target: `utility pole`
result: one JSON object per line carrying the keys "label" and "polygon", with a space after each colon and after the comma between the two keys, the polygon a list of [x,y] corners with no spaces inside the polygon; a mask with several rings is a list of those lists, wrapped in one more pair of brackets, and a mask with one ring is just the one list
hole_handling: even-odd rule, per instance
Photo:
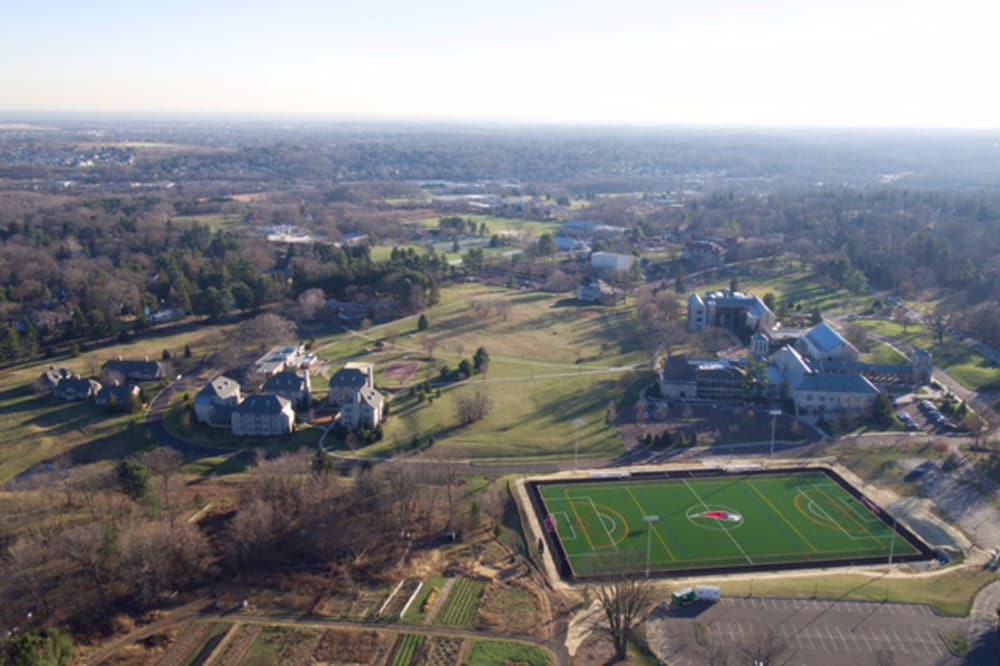
{"label": "utility pole", "polygon": [[768,411],[772,419],[771,437],[770,452],[770,459],[771,457],[773,460],[775,444],[776,422],[776,418],[782,414],[781,410],[773,409]]}
{"label": "utility pole", "polygon": [[659,521],[660,517],[659,515],[646,515],[642,517],[642,521],[647,524],[647,539],[646,560],[645,575],[648,579],[650,572],[650,559],[651,539],[651,535],[653,528],[653,524]]}
{"label": "utility pole", "polygon": [[578,430],[584,423],[583,418],[575,418],[572,422],[574,429],[574,438],[575,442],[574,447],[574,471],[578,471],[578,460],[579,438]]}
{"label": "utility pole", "polygon": [[893,521],[889,558],[888,564],[891,566],[892,564],[894,553],[894,545],[896,533],[896,518],[894,517]]}

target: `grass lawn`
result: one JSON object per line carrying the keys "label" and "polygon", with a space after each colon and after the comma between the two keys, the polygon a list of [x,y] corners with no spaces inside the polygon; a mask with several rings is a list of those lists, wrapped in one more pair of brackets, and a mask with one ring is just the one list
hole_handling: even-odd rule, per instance
{"label": "grass lawn", "polygon": [[373,262],[383,262],[387,261],[391,258],[392,250],[397,247],[400,250],[413,250],[418,254],[425,254],[427,250],[423,246],[411,244],[403,244],[399,245],[377,245],[371,248],[370,255]]}
{"label": "grass lawn", "polygon": [[426,618],[426,612],[428,609],[424,607],[428,599],[436,589],[439,593],[445,582],[445,578],[440,576],[433,576],[424,580],[417,597],[413,601],[402,618],[402,621],[411,624],[423,624]]}
{"label": "grass lawn", "polygon": [[478,641],[473,646],[468,657],[467,665],[472,666],[494,666],[498,664],[526,664],[532,666],[545,666],[553,662],[548,653],[538,647],[514,642],[490,641]]}
{"label": "grass lawn", "polygon": [[480,600],[485,589],[485,583],[464,577],[456,580],[444,602],[444,606],[438,611],[433,624],[443,626],[472,627],[476,619]]}
{"label": "grass lawn", "polygon": [[[461,214],[462,219],[475,221],[477,225],[485,223],[488,229],[487,238],[495,234],[514,232],[525,238],[536,238],[547,232],[555,235],[562,223],[500,217],[477,214]],[[435,216],[431,217],[423,217],[407,220],[406,223],[429,229],[437,229],[441,218],[447,216]]]}
{"label": "grass lawn", "polygon": [[[433,435],[440,454],[480,458],[572,456],[574,438],[578,436],[581,457],[619,454],[623,446],[616,428],[604,424],[608,403],[623,396],[623,367],[645,362],[632,304],[606,308],[577,306],[575,300],[564,296],[506,290],[468,283],[443,289],[441,303],[428,311],[429,331],[416,331],[417,316],[375,327],[360,335],[342,334],[317,341],[318,353],[337,367],[350,359],[375,362],[378,388],[396,390],[405,385],[384,375],[385,370],[415,363],[419,367],[410,384],[432,381],[441,396],[420,402],[415,395],[393,398],[383,441],[366,450],[371,455],[384,455],[408,445],[412,438]],[[470,359],[480,345],[490,354],[489,372],[458,384],[438,383],[440,369],[446,365],[454,370],[462,359]],[[493,407],[483,420],[459,428],[455,412],[457,400],[478,390],[486,392]],[[500,301],[511,303],[506,318],[484,305]],[[374,353],[372,340],[385,340],[386,350]],[[434,340],[433,361],[428,357],[426,343]]]}
{"label": "grass lawn", "polygon": [[878,574],[826,573],[822,576],[705,581],[720,585],[724,596],[771,596],[775,597],[865,601],[885,601],[897,603],[927,603],[945,616],[967,616],[976,594],[986,585],[1000,578],[997,573],[978,569],[952,568],[940,575],[931,577],[887,577]]}
{"label": "grass lawn", "polygon": [[955,339],[946,336],[939,344],[930,331],[922,325],[912,323],[905,332],[902,326],[894,322],[882,320],[858,320],[855,324],[883,336],[929,350],[934,356],[934,364],[941,368],[967,388],[974,390],[979,390],[985,387],[1000,387],[1000,368],[993,365],[986,359]]}
{"label": "grass lawn", "polygon": [[[544,484],[539,487],[548,517],[556,529],[575,576],[584,577],[607,573],[610,567],[625,566],[637,571],[645,567],[647,551],[651,570],[669,572],[808,563],[844,564],[867,559],[920,555],[919,550],[894,532],[886,516],[879,516],[822,471],[791,471],[772,475],[665,479]],[[660,520],[647,529],[642,516],[657,514]]]}
{"label": "grass lawn", "polygon": [[867,363],[883,365],[907,364],[908,360],[904,356],[896,351],[891,347],[883,343],[876,342],[871,344],[871,349],[866,353],[862,354],[860,361]]}
{"label": "grass lawn", "polygon": [[417,651],[426,641],[426,636],[413,634],[405,634],[400,638],[390,666],[409,666]]}
{"label": "grass lawn", "polygon": [[193,656],[186,662],[190,666],[199,666],[205,663],[208,658],[216,648],[230,629],[232,625],[228,623],[220,623],[212,624],[211,630],[207,639]]}
{"label": "grass lawn", "polygon": [[173,223],[189,224],[197,222],[208,227],[213,231],[226,230],[242,222],[244,215],[237,213],[215,213],[211,214],[184,215],[172,217]]}
{"label": "grass lawn", "polygon": [[[780,308],[788,308],[788,314],[807,315],[816,307],[826,314],[854,311],[865,309],[871,302],[871,296],[856,296],[843,289],[834,289],[823,284],[819,278],[809,271],[793,270],[789,268],[790,272],[781,276],[736,274],[740,291],[762,297],[769,292],[773,293]],[[728,288],[731,276],[720,273],[714,280],[710,279],[706,284],[695,286],[689,284],[689,291],[701,293]]]}
{"label": "grass lawn", "polygon": [[181,439],[197,444],[221,449],[240,450],[252,448],[259,448],[269,452],[286,451],[294,451],[304,447],[313,447],[318,443],[321,433],[321,429],[297,423],[297,430],[289,435],[278,437],[241,437],[233,434],[228,429],[212,428],[196,422],[185,414],[188,407],[181,402],[174,402],[164,416],[164,425],[168,432]]}
{"label": "grass lawn", "polygon": [[[171,335],[153,336],[83,353],[77,358],[64,357],[50,359],[5,370],[0,377],[0,483],[4,483],[35,465],[65,456],[73,463],[80,464],[120,458],[145,445],[140,414],[128,415],[99,408],[91,402],[68,403],[58,402],[49,396],[36,396],[30,387],[48,366],[65,367],[84,376],[97,376],[104,362],[119,355],[125,358],[159,358],[164,348],[179,356],[185,345],[190,345],[196,357],[211,350],[216,336],[228,329],[224,327],[208,327]],[[155,388],[146,385],[146,399],[152,399]]]}
{"label": "grass lawn", "polygon": [[241,662],[242,666],[270,666],[274,664],[308,663],[318,635],[316,631],[298,630],[276,626],[269,626],[264,628],[260,635],[247,652]]}

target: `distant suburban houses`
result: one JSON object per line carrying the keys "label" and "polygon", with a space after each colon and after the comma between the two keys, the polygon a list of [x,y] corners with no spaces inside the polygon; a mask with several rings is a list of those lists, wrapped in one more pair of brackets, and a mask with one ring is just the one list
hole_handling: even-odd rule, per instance
{"label": "distant suburban houses", "polygon": [[126,380],[143,382],[160,380],[166,376],[166,366],[159,362],[146,360],[138,361],[117,359],[106,362],[102,367],[102,375],[109,373],[117,373]]}
{"label": "distant suburban houses", "polygon": [[606,305],[614,305],[624,296],[624,292],[620,289],[615,288],[598,278],[589,284],[583,285],[578,288],[578,298],[581,302],[588,303]]}

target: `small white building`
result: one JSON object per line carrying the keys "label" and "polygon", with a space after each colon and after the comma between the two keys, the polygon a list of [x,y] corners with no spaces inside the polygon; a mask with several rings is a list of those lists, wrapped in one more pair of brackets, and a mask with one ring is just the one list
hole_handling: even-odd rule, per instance
{"label": "small white building", "polygon": [[624,293],[620,290],[612,287],[602,280],[597,280],[589,284],[578,287],[578,300],[585,303],[597,303],[607,305],[614,305]]}
{"label": "small white building", "polygon": [[593,252],[590,257],[591,270],[596,273],[629,272],[636,261],[636,257],[629,254],[625,254],[606,252]]}
{"label": "small white building", "polygon": [[309,367],[315,360],[315,356],[305,352],[303,346],[288,345],[275,347],[255,362],[255,370],[260,377],[270,377],[286,370],[293,370],[303,367]]}

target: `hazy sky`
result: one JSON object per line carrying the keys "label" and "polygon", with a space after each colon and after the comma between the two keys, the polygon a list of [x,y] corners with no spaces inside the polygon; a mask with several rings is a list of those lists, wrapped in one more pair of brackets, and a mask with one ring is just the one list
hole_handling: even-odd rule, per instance
{"label": "hazy sky", "polygon": [[508,1],[448,0],[303,0],[218,2],[213,0],[45,1],[6,0],[0,16],[0,110],[164,111],[349,114],[356,117],[649,124],[1000,127],[1000,90],[995,69],[1000,60],[1000,0],[698,0]]}

